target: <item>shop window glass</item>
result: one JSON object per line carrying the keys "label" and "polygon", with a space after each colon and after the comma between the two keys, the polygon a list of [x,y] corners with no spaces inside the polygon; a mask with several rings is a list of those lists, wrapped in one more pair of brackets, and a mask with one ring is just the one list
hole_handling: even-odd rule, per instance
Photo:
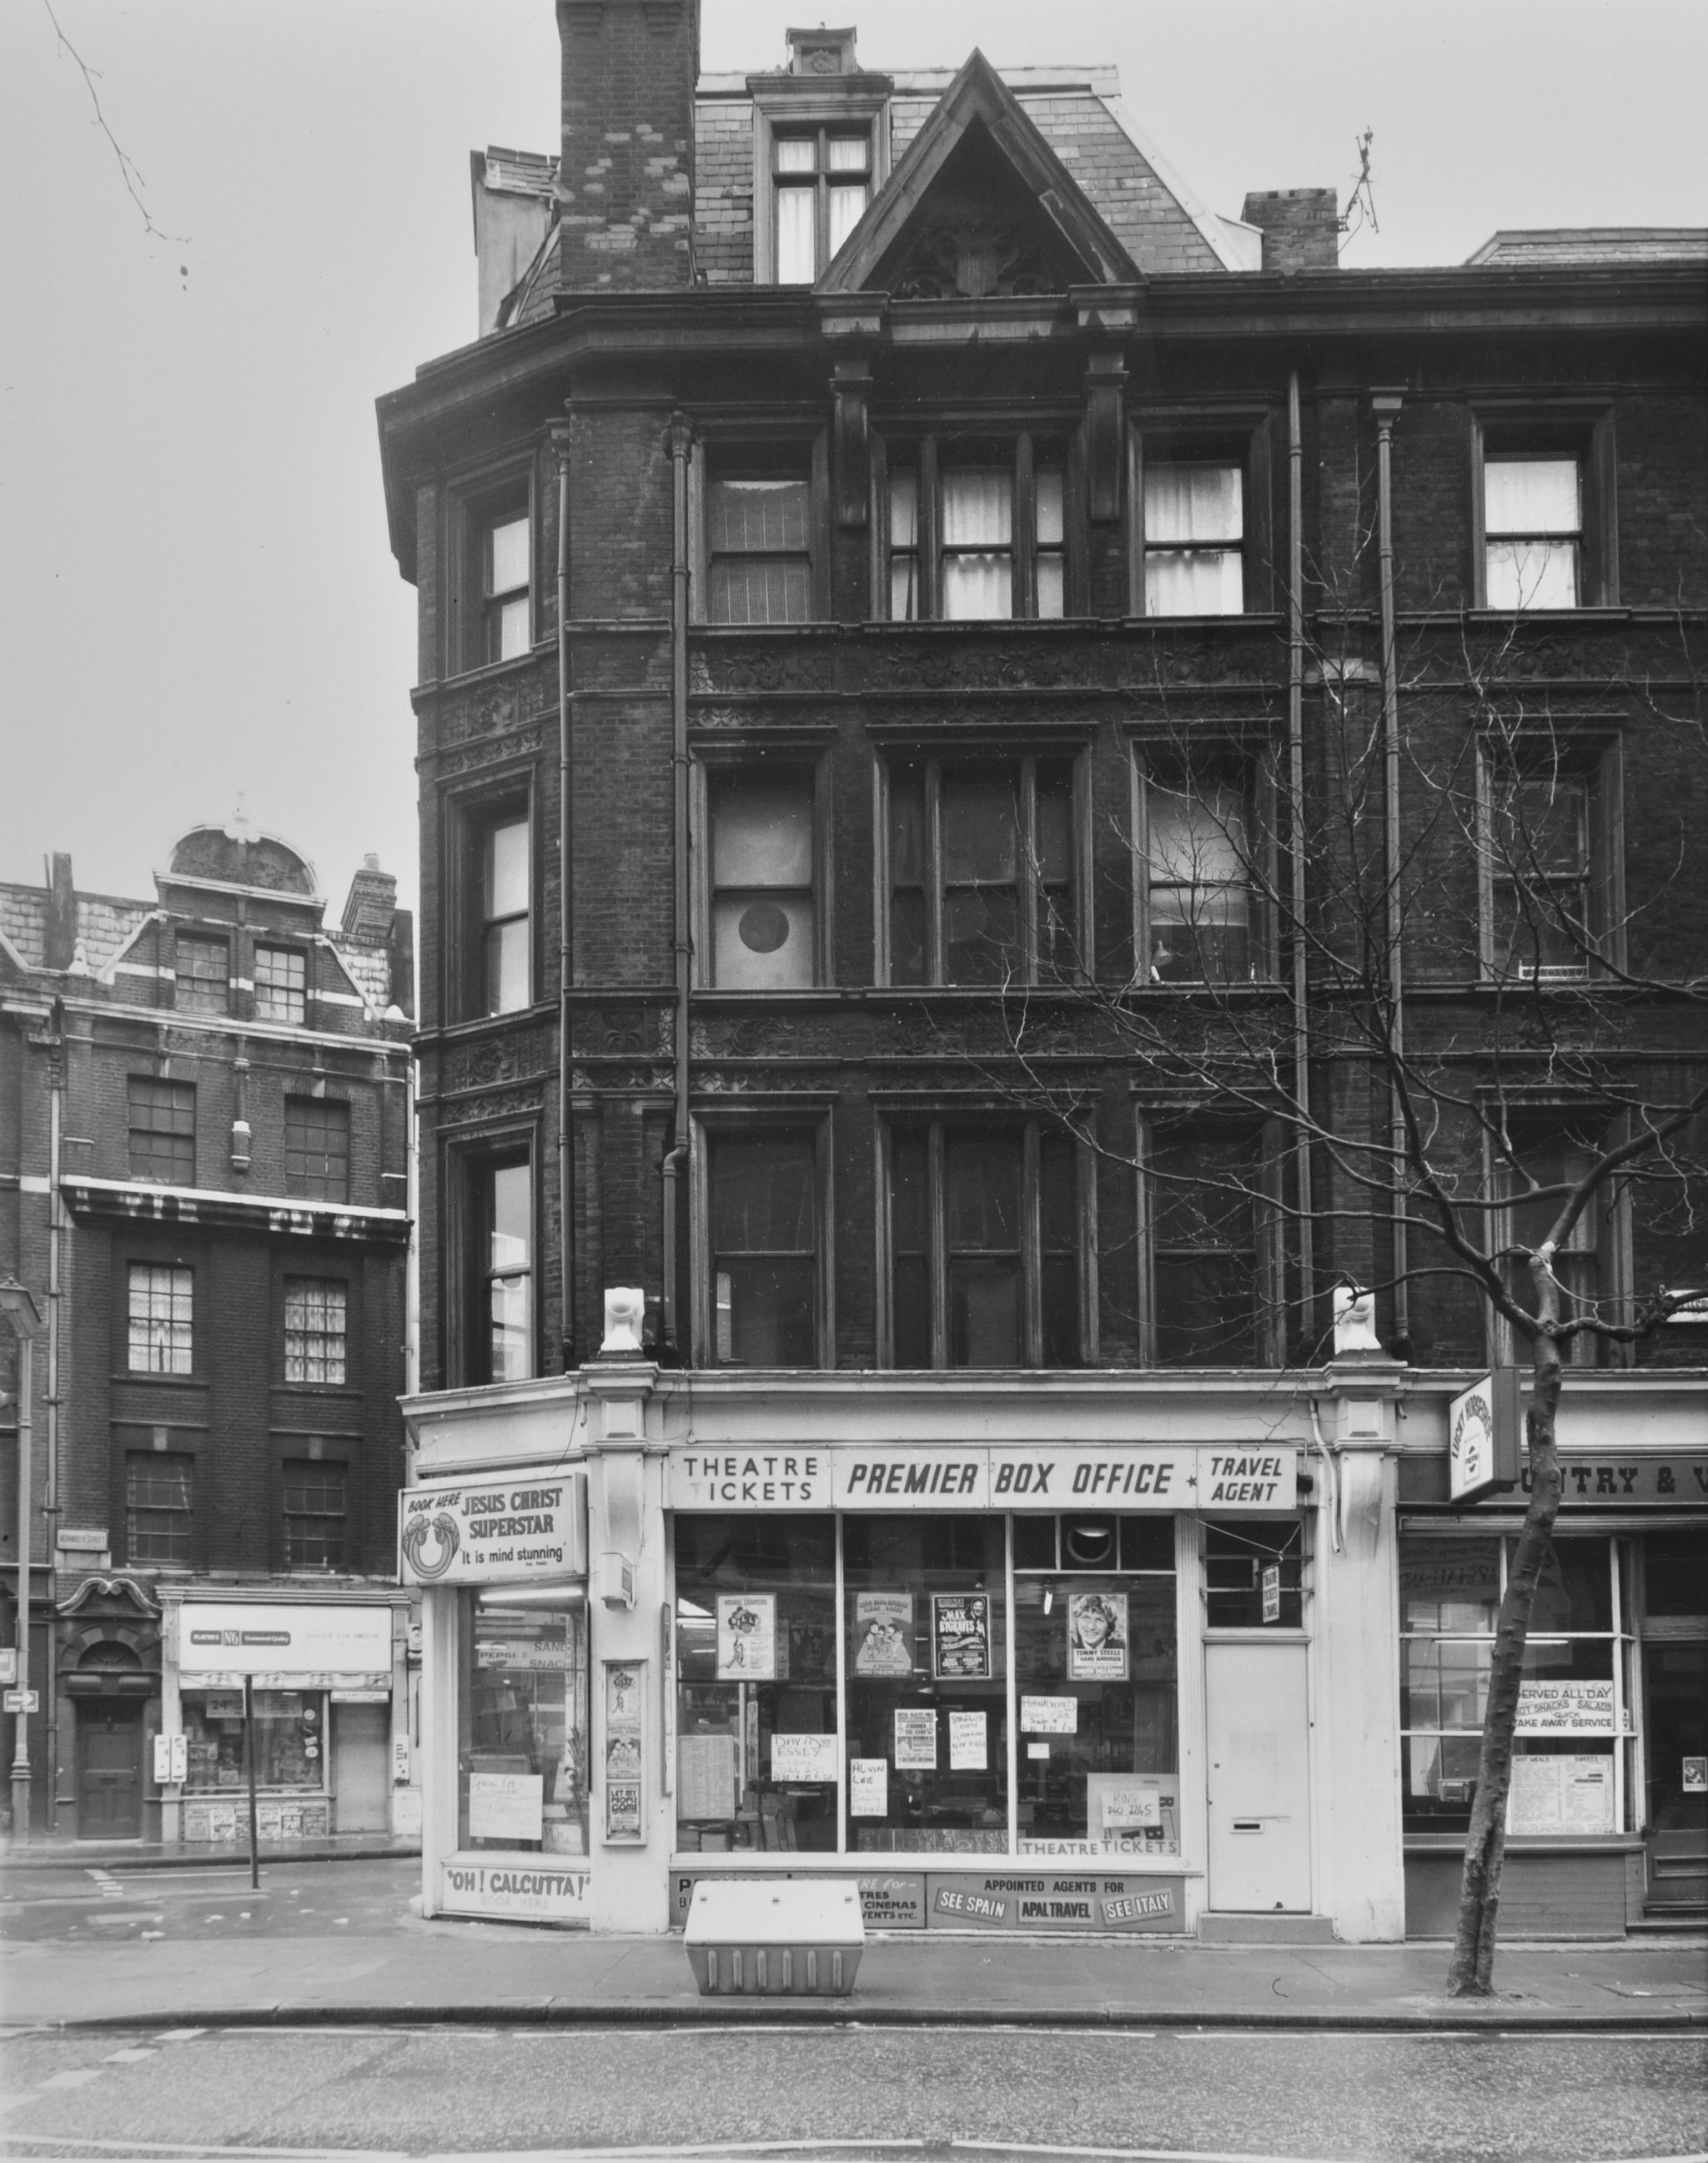
{"label": "shop window glass", "polygon": [[[1214,1628],[1301,1627],[1303,1616],[1303,1527],[1299,1520],[1241,1519],[1237,1521],[1206,1521],[1204,1546],[1206,1621]],[[1270,1587],[1278,1596],[1278,1611],[1265,1616],[1265,1574],[1272,1569],[1277,1573]]]}
{"label": "shop window glass", "polygon": [[1018,1846],[1021,1854],[1090,1854],[1110,1858],[1170,1856],[1180,1853],[1177,1632],[1172,1520],[1091,1516],[1015,1520],[1015,1616]]}
{"label": "shop window glass", "polygon": [[1645,1610],[1648,1617],[1696,1617],[1708,1621],[1708,1533],[1698,1530],[1651,1533],[1645,1540]]}
{"label": "shop window glass", "polygon": [[682,1516],[676,1522],[677,1721],[676,1843],[683,1851],[833,1851],[837,1846],[836,1799],[840,1747],[837,1727],[834,1521],[828,1517],[748,1515],[731,1517]]}
{"label": "shop window glass", "polygon": [[851,1853],[1005,1853],[1008,1839],[1008,1701],[1005,1684],[1005,1526],[1002,1517],[916,1515],[843,1519],[849,1740],[847,1847]]}
{"label": "shop window glass", "polygon": [[556,1855],[582,1855],[588,1851],[588,1661],[585,1609],[559,1590],[530,1589],[462,1593],[459,1616],[458,1846],[461,1849],[523,1851]]}
{"label": "shop window glass", "polygon": [[[1583,1835],[1619,1830],[1629,1810],[1622,1797],[1630,1774],[1629,1654],[1619,1622],[1623,1611],[1616,1546],[1605,1538],[1566,1537],[1552,1542],[1544,1558],[1531,1614],[1523,1670],[1508,1829],[1513,1836]],[[1467,1825],[1476,1787],[1498,1607],[1511,1564],[1512,1539],[1408,1536],[1401,1540],[1401,1719],[1404,1764],[1403,1821],[1408,1830],[1457,1830]]]}
{"label": "shop window glass", "polygon": [[[326,1700],[323,1692],[254,1689],[253,1697],[257,1788],[263,1790],[321,1789],[326,1784]],[[244,1695],[242,1688],[185,1689],[181,1700],[183,1727],[187,1741],[187,1793],[236,1794],[248,1785],[244,1759]]]}

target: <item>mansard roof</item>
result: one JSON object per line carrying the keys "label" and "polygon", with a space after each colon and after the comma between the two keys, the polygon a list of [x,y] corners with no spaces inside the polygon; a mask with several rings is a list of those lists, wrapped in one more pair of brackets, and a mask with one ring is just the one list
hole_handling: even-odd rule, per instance
{"label": "mansard roof", "polygon": [[1000,290],[1063,291],[1077,283],[1135,283],[1139,268],[1012,92],[976,49],[906,150],[817,285],[822,292],[854,292],[873,288],[938,297],[977,296]]}

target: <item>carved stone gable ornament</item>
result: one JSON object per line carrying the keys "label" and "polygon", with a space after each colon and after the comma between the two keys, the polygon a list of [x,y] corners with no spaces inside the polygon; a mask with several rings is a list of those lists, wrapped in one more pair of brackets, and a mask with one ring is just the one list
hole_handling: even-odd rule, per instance
{"label": "carved stone gable ornament", "polygon": [[926,228],[901,272],[896,290],[899,298],[976,298],[1042,294],[1063,288],[1026,249],[1016,225],[975,217],[963,217]]}

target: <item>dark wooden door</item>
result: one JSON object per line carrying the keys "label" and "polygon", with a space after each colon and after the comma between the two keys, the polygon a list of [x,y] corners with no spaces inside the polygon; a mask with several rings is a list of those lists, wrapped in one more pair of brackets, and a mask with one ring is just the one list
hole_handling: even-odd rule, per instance
{"label": "dark wooden door", "polygon": [[79,1836],[83,1838],[114,1840],[139,1837],[142,1821],[142,1726],[139,1705],[85,1704],[78,1708]]}

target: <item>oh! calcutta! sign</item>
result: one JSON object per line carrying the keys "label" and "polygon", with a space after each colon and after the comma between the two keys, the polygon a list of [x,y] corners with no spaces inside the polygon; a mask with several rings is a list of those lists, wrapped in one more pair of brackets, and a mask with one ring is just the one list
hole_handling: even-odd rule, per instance
{"label": "oh! calcutta! sign", "polygon": [[585,1576],[587,1566],[585,1474],[561,1471],[546,1476],[486,1475],[454,1483],[431,1483],[404,1490],[400,1495],[400,1566],[405,1584],[463,1584]]}
{"label": "oh! calcutta! sign", "polygon": [[1135,1511],[1288,1511],[1297,1505],[1297,1451],[1289,1445],[1243,1448],[1199,1446],[1010,1445],[958,1447],[947,1444],[815,1448],[673,1448],[670,1455],[669,1506],[676,1510],[1050,1510],[1089,1506]]}
{"label": "oh! calcutta! sign", "polygon": [[535,1858],[525,1854],[494,1862],[462,1858],[441,1864],[439,1905],[443,1911],[564,1924],[585,1924],[589,1916],[591,1878],[588,1870],[539,1867]]}

